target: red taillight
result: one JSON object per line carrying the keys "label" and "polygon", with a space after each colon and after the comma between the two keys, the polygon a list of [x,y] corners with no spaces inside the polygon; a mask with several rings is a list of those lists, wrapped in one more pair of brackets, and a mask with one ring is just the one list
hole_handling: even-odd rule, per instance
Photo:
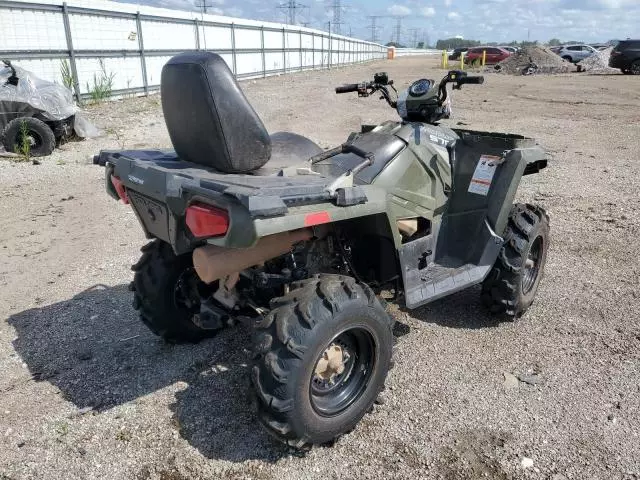
{"label": "red taillight", "polygon": [[327,211],[323,211],[319,212],[306,214],[304,220],[304,226],[307,227],[323,224],[330,223],[331,221],[331,217]]}
{"label": "red taillight", "polygon": [[198,238],[203,238],[223,235],[228,231],[229,223],[229,219],[228,214],[225,210],[208,205],[202,204],[193,204],[186,209],[186,224],[194,236]]}
{"label": "red taillight", "polygon": [[129,202],[128,196],[126,192],[126,190],[122,182],[119,178],[114,175],[111,175],[110,179],[120,199],[122,200],[124,204],[128,204]]}

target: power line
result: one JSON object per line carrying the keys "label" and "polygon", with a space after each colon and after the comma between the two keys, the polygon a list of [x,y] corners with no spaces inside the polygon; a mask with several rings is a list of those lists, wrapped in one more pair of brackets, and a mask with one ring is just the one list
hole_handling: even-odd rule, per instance
{"label": "power line", "polygon": [[298,3],[294,0],[290,0],[276,7],[280,10],[285,11],[287,15],[287,23],[293,25],[297,24],[296,19],[297,21],[297,11],[302,10],[309,7],[305,5]]}

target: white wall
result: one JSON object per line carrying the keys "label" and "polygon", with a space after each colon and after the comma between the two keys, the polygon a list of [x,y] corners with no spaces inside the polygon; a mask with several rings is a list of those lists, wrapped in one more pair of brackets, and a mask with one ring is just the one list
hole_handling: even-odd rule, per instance
{"label": "white wall", "polygon": [[[355,63],[386,57],[387,47],[333,34],[329,40],[327,32],[295,26],[188,12],[112,2],[107,0],[68,0],[69,22],[81,93],[86,93],[100,67],[96,51],[100,51],[106,71],[115,73],[114,90],[140,88],[144,86],[136,19],[99,14],[95,10],[113,13],[142,14],[140,24],[144,45],[148,87],[159,85],[161,68],[171,56],[179,51],[196,50],[199,42],[200,48],[219,52],[232,69],[234,65],[231,49],[235,50],[235,73],[240,77],[260,76],[314,68],[325,68],[331,65]],[[30,70],[45,79],[62,82],[60,67],[62,59],[69,59],[62,10],[62,0],[42,0],[35,2],[17,0],[3,3],[0,7],[0,58],[10,58],[18,65]],[[40,11],[29,9],[35,3],[53,6],[56,11]],[[92,9],[93,13],[77,11],[77,7]],[[264,42],[264,50],[264,73],[262,47]]]}
{"label": "white wall", "polygon": [[397,48],[396,51],[396,57],[406,56],[427,55],[441,55],[443,51],[432,49],[419,49],[401,48]]}

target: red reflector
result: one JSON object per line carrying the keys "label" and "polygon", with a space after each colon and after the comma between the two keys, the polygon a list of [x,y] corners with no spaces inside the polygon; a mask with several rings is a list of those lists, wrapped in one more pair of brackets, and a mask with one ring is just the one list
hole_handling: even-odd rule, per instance
{"label": "red reflector", "polygon": [[226,233],[229,226],[229,219],[228,214],[225,210],[203,204],[193,204],[186,209],[186,224],[194,236],[200,238],[218,236]]}
{"label": "red reflector", "polygon": [[307,227],[331,222],[330,214],[326,211],[318,212],[305,215],[304,222],[304,226]]}
{"label": "red reflector", "polygon": [[128,196],[126,192],[126,190],[122,182],[119,178],[114,175],[111,175],[111,181],[119,197],[123,202],[124,204],[128,204],[129,202]]}

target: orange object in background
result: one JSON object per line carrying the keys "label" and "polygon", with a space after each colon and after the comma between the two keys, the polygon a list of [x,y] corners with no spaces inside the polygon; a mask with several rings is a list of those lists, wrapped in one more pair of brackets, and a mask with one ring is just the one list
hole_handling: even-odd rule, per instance
{"label": "orange object in background", "polygon": [[388,54],[387,58],[390,60],[396,59],[395,58],[396,54],[395,49],[395,47],[389,47],[388,50]]}

